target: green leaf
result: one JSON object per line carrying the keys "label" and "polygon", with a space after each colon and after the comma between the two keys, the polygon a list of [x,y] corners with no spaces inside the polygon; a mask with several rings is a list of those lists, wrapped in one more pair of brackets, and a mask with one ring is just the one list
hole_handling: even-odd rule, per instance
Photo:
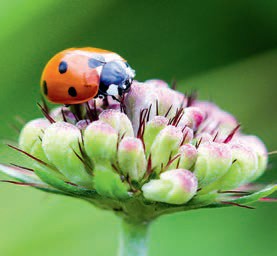
{"label": "green leaf", "polygon": [[270,195],[276,191],[277,189],[277,185],[268,185],[270,186],[266,186],[265,188],[250,195],[239,197],[241,198],[230,200],[228,200],[228,202],[232,202],[240,204],[244,204],[251,203],[257,201],[262,198]]}
{"label": "green leaf", "polygon": [[98,196],[98,195],[95,190],[90,190],[79,186],[74,184],[66,183],[65,181],[58,178],[50,173],[43,167],[35,169],[35,172],[40,179],[46,183],[57,189],[62,191],[66,194],[68,194],[72,196],[94,198]]}
{"label": "green leaf", "polygon": [[259,191],[253,193],[249,195],[244,196],[234,199],[229,199],[226,197],[221,201],[225,203],[219,203],[221,202],[215,203],[204,207],[210,208],[223,207],[232,206],[232,204],[244,205],[247,204],[255,202],[261,199],[270,195],[276,191],[277,189],[277,185],[268,185],[263,189]]}
{"label": "green leaf", "polygon": [[[25,184],[38,189],[48,192],[60,194],[63,192],[56,190],[56,189],[41,181],[34,172],[30,171],[24,169],[19,167],[6,165],[4,164],[0,164],[0,171],[5,174],[12,178],[20,182],[21,186]],[[13,181],[5,181],[8,182],[13,183]]]}

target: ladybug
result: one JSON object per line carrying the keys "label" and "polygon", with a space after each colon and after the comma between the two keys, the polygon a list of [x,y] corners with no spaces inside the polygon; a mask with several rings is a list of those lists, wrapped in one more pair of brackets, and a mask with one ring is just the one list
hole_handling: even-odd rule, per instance
{"label": "ladybug", "polygon": [[123,94],[129,91],[131,85],[135,75],[135,71],[130,67],[126,60],[116,53],[101,49],[95,48],[87,47],[85,48],[72,48],[64,50],[55,55],[46,65],[43,71],[41,79],[41,88],[43,93],[50,102],[69,105],[74,104],[80,104],[88,101],[93,98],[97,97],[102,98],[110,96],[118,100],[118,97],[122,97]]}

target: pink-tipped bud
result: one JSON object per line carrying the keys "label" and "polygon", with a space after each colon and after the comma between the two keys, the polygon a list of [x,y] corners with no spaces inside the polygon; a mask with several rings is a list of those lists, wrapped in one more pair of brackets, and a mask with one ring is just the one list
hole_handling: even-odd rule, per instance
{"label": "pink-tipped bud", "polygon": [[197,150],[198,154],[196,162],[194,168],[194,172],[198,180],[201,187],[205,186],[215,181],[227,173],[232,163],[232,154],[230,146],[228,144],[211,142],[213,143],[201,143]]}
{"label": "pink-tipped bud", "polygon": [[149,155],[150,150],[153,143],[156,137],[160,131],[166,127],[168,123],[168,119],[162,116],[156,116],[150,121],[146,124],[143,138],[144,140],[146,150],[146,154]]}
{"label": "pink-tipped bud", "polygon": [[115,110],[109,109],[111,110],[106,110],[102,112],[99,116],[99,120],[100,120],[108,124],[112,127],[118,132],[120,138],[123,134],[125,136],[129,136],[133,137],[134,135],[132,125],[129,119],[125,114]]}
{"label": "pink-tipped bud", "polygon": [[193,129],[193,130],[197,130],[200,125],[204,120],[205,118],[205,114],[200,108],[194,107],[188,107],[184,109],[184,114],[180,121],[178,126],[182,127],[187,126]]}
{"label": "pink-tipped bud", "polygon": [[197,157],[197,150],[194,145],[188,144],[184,144],[186,145],[181,146],[179,150],[180,157],[179,164],[178,168],[188,169],[188,170],[195,164]]}
{"label": "pink-tipped bud", "polygon": [[58,107],[54,109],[50,112],[50,115],[55,121],[60,122],[64,121],[65,119],[67,123],[75,124],[76,122],[76,116],[66,107]]}
{"label": "pink-tipped bud", "polygon": [[121,170],[125,176],[129,176],[132,180],[138,181],[141,180],[145,173],[147,164],[145,156],[144,151],[143,145],[140,139],[135,138],[131,137],[126,137],[122,139],[123,140],[119,143],[118,152],[118,158],[119,166]]}
{"label": "pink-tipped bud", "polygon": [[252,135],[247,136],[245,135],[241,135],[238,139],[241,143],[249,147],[257,154],[258,160],[258,167],[256,173],[253,175],[252,180],[255,180],[263,174],[266,169],[268,161],[268,157],[267,150],[265,146],[261,140],[257,137]]}
{"label": "pink-tipped bud", "polygon": [[248,183],[252,180],[256,173],[258,168],[258,162],[257,155],[248,147],[242,144],[236,143],[231,144],[232,156],[232,160],[233,162],[231,167],[228,171],[218,182],[217,187],[222,190],[226,190],[233,189],[241,185]]}
{"label": "pink-tipped bud", "polygon": [[165,167],[170,160],[170,158],[174,156],[177,152],[181,143],[183,138],[183,134],[180,128],[175,127],[170,125],[161,130],[155,139],[151,147],[150,154],[151,154],[152,164],[153,168],[155,168],[155,171],[159,173],[162,169],[162,167]]}
{"label": "pink-tipped bud", "polygon": [[118,136],[118,132],[112,127],[108,124],[104,122],[99,120],[92,123],[87,127],[84,133],[84,144],[87,155],[96,163],[99,163],[107,161],[115,161],[116,157],[117,146]]}
{"label": "pink-tipped bud", "polygon": [[182,144],[184,144],[191,143],[194,137],[194,134],[192,129],[188,127],[184,127],[183,129],[182,127],[182,130],[184,137]]}
{"label": "pink-tipped bud", "polygon": [[142,189],[144,197],[150,200],[172,204],[183,204],[187,202],[196,194],[198,185],[197,180],[194,174],[187,170],[181,169],[177,169],[175,170],[171,170],[165,172],[160,175],[160,179],[156,180],[152,180],[149,182],[143,185]]}

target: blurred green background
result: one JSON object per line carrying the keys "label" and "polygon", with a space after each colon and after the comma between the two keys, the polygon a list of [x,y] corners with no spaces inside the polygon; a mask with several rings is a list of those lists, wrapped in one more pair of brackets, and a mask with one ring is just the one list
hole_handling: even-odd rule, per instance
{"label": "blurred green background", "polygon": [[[18,0],[8,1],[0,0],[0,133],[1,139],[16,140],[17,135],[9,125],[16,123],[15,117],[19,116],[26,120],[41,116],[35,102],[40,101],[39,82],[42,69],[51,56],[62,49],[74,46],[93,46],[112,50],[124,56],[137,72],[137,79],[162,78],[169,82],[177,78],[179,90],[186,91],[197,88],[201,99],[212,100],[228,111],[236,115],[247,133],[254,133],[262,138],[270,151],[277,149],[277,111],[277,1],[243,0],[223,1],[219,0],[203,1],[172,1],[82,0],[78,1],[62,0]],[[0,184],[0,256],[35,255],[45,256],[76,255],[116,255],[118,231],[118,220],[111,213],[101,211],[84,202],[65,197],[49,195],[33,189],[5,184]],[[257,204],[257,210],[234,208],[215,210],[200,210],[163,217],[154,224],[151,231],[150,255],[224,255],[228,256],[235,255],[269,256],[277,255],[277,204]],[[1,144],[0,149],[0,162],[12,162],[19,156]],[[277,182],[277,175],[274,167],[275,155],[270,158],[271,168],[261,180]]]}

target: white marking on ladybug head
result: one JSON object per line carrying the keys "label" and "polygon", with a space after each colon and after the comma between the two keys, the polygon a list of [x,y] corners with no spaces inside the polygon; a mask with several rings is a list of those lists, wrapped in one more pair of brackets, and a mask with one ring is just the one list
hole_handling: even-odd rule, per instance
{"label": "white marking on ladybug head", "polygon": [[135,76],[135,70],[131,69],[133,68],[127,67],[125,70],[128,76],[132,78],[136,77]]}
{"label": "white marking on ladybug head", "polygon": [[101,66],[96,67],[96,70],[99,76],[101,75],[103,69],[103,65]]}
{"label": "white marking on ladybug head", "polygon": [[116,96],[119,95],[118,89],[118,85],[112,84],[110,85],[109,86],[109,87],[107,91],[106,91],[108,95],[112,96]]}

